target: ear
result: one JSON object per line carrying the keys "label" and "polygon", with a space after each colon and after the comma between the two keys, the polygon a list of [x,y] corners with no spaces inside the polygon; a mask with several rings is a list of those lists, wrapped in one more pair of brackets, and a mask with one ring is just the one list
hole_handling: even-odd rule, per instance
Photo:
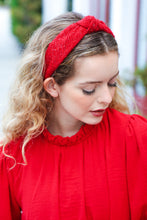
{"label": "ear", "polygon": [[48,77],[50,78],[45,79],[43,83],[44,88],[46,91],[47,92],[53,97],[55,98],[58,97],[58,88],[57,90],[58,86],[53,77]]}

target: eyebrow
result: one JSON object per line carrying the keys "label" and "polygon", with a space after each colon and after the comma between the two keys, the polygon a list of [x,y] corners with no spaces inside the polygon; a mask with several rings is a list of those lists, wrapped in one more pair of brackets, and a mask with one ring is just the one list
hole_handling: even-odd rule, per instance
{"label": "eyebrow", "polygon": [[[92,84],[98,83],[102,83],[102,81],[85,81],[87,82],[79,83],[79,85]],[[109,80],[110,81],[113,79],[118,75],[119,75],[119,71]]]}

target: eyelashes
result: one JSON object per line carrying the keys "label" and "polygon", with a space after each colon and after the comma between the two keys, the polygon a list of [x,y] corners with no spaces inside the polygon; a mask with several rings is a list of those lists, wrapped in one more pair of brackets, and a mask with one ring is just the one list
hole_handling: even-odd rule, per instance
{"label": "eyelashes", "polygon": [[117,82],[115,82],[111,84],[110,82],[108,85],[110,87],[117,87]]}
{"label": "eyelashes", "polygon": [[[95,89],[91,90],[88,90],[82,89],[82,92],[87,95],[90,95],[94,93],[95,91]],[[113,82],[115,83],[108,83],[108,86],[111,87],[117,87],[117,82]]]}
{"label": "eyelashes", "polygon": [[95,91],[95,89],[90,91],[85,90],[84,88],[83,90],[82,90],[84,94],[89,95],[93,94]]}

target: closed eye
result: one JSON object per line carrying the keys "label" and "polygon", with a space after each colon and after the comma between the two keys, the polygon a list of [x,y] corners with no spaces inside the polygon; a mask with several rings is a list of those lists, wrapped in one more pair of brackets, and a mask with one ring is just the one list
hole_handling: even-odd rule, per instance
{"label": "closed eye", "polygon": [[89,95],[93,94],[95,91],[95,89],[91,90],[86,90],[84,89],[82,90],[84,94]]}
{"label": "closed eye", "polygon": [[111,87],[117,87],[117,82],[113,82],[115,83],[108,83],[108,86]]}

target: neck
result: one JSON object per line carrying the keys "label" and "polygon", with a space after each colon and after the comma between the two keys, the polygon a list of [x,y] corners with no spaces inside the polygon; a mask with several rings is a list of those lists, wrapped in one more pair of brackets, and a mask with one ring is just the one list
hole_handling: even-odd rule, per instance
{"label": "neck", "polygon": [[61,111],[60,113],[60,117],[57,115],[59,115],[58,112],[53,111],[50,115],[49,118],[49,123],[47,127],[50,133],[54,135],[59,135],[63,137],[67,137],[68,135],[68,137],[72,136],[77,133],[80,129],[83,123],[82,122],[75,119],[68,118],[66,117],[65,119],[64,115],[61,114]]}

